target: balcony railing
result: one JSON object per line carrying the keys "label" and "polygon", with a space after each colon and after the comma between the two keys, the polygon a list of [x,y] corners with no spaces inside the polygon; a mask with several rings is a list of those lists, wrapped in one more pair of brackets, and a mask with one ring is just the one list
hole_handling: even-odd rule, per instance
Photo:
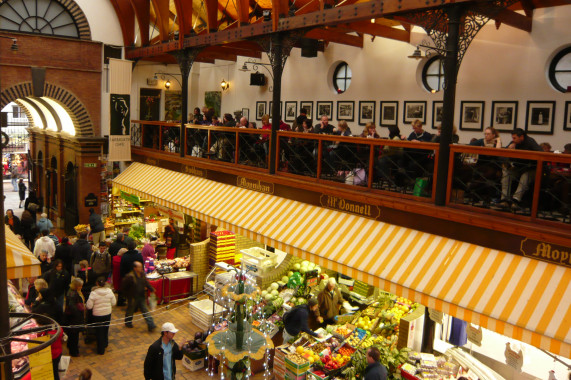
{"label": "balcony railing", "polygon": [[[275,164],[277,176],[301,179],[308,182],[334,185],[340,188],[358,189],[379,195],[383,194],[433,203],[439,144],[299,133],[295,132],[277,131]],[[464,145],[451,145],[446,205],[475,212],[549,224],[570,223],[571,155],[475,147]],[[220,162],[227,166],[239,167],[269,173],[269,148],[271,141],[270,131],[262,130],[186,125],[183,145],[187,160],[199,162]],[[171,153],[180,153],[180,132],[178,124],[169,123],[133,121],[132,144],[143,149]]]}

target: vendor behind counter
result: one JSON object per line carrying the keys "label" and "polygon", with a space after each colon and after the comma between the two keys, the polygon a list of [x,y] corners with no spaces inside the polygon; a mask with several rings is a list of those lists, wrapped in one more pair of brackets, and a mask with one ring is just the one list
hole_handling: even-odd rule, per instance
{"label": "vendor behind counter", "polygon": [[322,338],[322,336],[311,330],[308,326],[308,321],[311,313],[318,313],[318,303],[316,299],[312,298],[308,302],[307,304],[299,305],[293,308],[285,314],[283,320],[284,324],[283,339],[284,343],[290,342],[293,338],[302,332],[305,332],[312,336]]}

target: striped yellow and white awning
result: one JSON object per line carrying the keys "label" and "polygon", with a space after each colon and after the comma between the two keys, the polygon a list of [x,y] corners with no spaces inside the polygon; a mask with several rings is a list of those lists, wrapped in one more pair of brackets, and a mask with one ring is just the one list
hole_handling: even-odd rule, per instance
{"label": "striped yellow and white awning", "polygon": [[5,228],[6,246],[7,274],[8,279],[16,279],[40,276],[40,262],[11,230],[6,224]]}
{"label": "striped yellow and white awning", "polygon": [[467,321],[560,355],[571,357],[571,269],[447,238],[274,196],[232,186],[149,165],[133,163],[113,181],[115,187],[210,223],[309,260],[318,264]]}

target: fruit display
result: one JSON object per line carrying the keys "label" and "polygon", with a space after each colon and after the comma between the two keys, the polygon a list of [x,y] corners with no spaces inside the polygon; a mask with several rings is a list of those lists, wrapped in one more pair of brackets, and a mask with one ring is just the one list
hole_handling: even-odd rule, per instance
{"label": "fruit display", "polygon": [[372,318],[367,315],[366,316],[362,316],[358,318],[356,323],[355,324],[357,327],[366,330],[372,330],[375,325],[377,324],[379,318],[375,318],[371,319]]}
{"label": "fruit display", "polygon": [[345,337],[352,333],[352,330],[351,330],[344,326],[339,326],[334,330],[334,334],[339,335],[337,336]]}
{"label": "fruit display", "polygon": [[80,234],[79,233],[87,231],[89,225],[85,224],[79,224],[74,227],[76,233]]}
{"label": "fruit display", "polygon": [[[287,358],[292,362],[298,365],[302,365],[308,362],[307,361],[302,355],[301,355],[297,353],[291,353],[287,355]],[[297,348],[301,348],[303,347],[299,347]]]}
{"label": "fruit display", "polygon": [[299,345],[296,349],[296,353],[306,359],[311,364],[312,364],[316,361],[320,360],[319,355],[317,354],[312,350],[308,348],[305,348]]}

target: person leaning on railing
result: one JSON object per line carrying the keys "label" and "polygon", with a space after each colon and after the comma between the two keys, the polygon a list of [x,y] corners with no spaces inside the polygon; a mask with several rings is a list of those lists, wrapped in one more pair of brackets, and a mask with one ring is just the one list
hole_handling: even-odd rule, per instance
{"label": "person leaning on railing", "polygon": [[[398,164],[402,158],[402,154],[403,150],[402,147],[397,147],[388,145],[384,145],[381,156],[376,160],[375,171],[375,182],[379,180],[387,182],[390,186],[396,186],[395,178],[394,177],[395,173],[398,168]],[[389,132],[388,139],[395,141],[399,141],[401,140],[399,127],[396,125],[388,126]]]}
{"label": "person leaning on railing", "polygon": [[[496,204],[500,207],[506,208],[511,205],[512,209],[517,210],[521,209],[521,205],[523,197],[528,189],[533,179],[537,164],[535,160],[517,159],[510,159],[503,167],[502,171],[501,188],[501,200]],[[512,140],[505,149],[537,151],[541,153],[542,149],[534,139],[528,136],[524,130],[520,128],[516,128],[512,133]],[[511,184],[512,180],[517,180],[518,184],[517,189],[511,197]]]}
{"label": "person leaning on railing", "polygon": [[[431,151],[423,149],[417,149],[405,148],[403,151],[403,155],[400,166],[401,170],[398,171],[400,172],[404,170],[405,179],[404,177],[401,184],[406,185],[412,185],[417,177],[423,177],[430,171],[431,157]],[[412,122],[412,128],[413,130],[407,138],[402,137],[402,138],[415,143],[424,142],[431,142],[432,138],[432,134],[423,130],[423,123],[417,119]]]}

